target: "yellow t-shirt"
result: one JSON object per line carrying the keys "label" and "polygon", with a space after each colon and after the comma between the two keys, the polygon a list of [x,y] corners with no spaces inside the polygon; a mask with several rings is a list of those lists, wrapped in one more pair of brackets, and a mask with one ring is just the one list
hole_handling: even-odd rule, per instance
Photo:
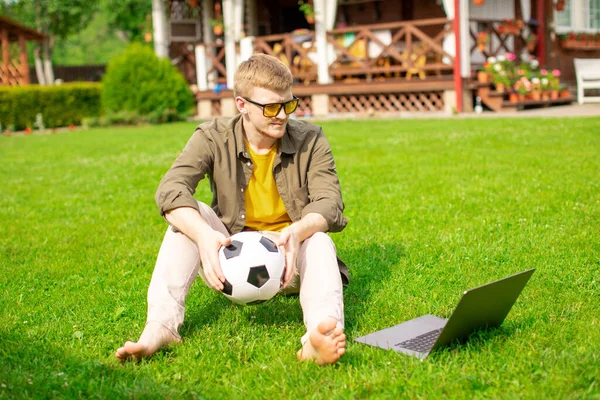
{"label": "yellow t-shirt", "polygon": [[277,188],[273,173],[273,167],[275,158],[277,151],[277,145],[272,146],[267,154],[261,155],[254,152],[246,142],[247,147],[254,165],[252,176],[245,191],[246,221],[246,227],[252,230],[280,231],[291,224],[291,222]]}

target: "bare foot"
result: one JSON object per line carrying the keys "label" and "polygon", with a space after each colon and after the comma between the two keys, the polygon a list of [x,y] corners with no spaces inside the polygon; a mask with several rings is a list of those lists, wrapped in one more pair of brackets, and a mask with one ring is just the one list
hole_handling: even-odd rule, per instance
{"label": "bare foot", "polygon": [[309,339],[304,345],[302,349],[298,351],[297,356],[299,360],[313,360],[319,365],[325,365],[332,364],[338,361],[345,352],[346,340],[346,336],[341,328],[336,327],[337,321],[330,317],[321,322],[314,331],[309,334]]}
{"label": "bare foot", "polygon": [[167,328],[160,324],[155,322],[149,322],[144,329],[138,342],[133,342],[127,341],[123,347],[118,348],[115,355],[122,363],[130,358],[135,360],[153,355],[158,349],[167,344],[175,342],[180,342],[179,338],[174,336]]}

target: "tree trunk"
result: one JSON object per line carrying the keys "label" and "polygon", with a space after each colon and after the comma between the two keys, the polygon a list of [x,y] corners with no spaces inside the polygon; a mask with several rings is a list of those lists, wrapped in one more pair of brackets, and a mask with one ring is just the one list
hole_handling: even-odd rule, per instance
{"label": "tree trunk", "polygon": [[44,70],[45,80],[47,84],[54,84],[54,76],[52,64],[52,53],[50,41],[47,37],[43,43],[43,54]]}
{"label": "tree trunk", "polygon": [[42,85],[46,85],[46,81],[43,69],[43,66],[42,61],[40,57],[40,49],[41,45],[37,44],[34,50],[35,68],[37,79],[39,84]]}

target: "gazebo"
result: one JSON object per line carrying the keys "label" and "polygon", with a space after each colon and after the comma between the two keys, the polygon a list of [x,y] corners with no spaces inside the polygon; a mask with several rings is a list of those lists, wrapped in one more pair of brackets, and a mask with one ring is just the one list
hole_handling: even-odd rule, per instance
{"label": "gazebo", "polygon": [[30,83],[29,74],[29,67],[28,63],[26,41],[42,41],[45,36],[37,31],[34,30],[6,17],[0,15],[0,46],[2,57],[0,65],[0,85],[8,85],[12,86],[19,85],[26,85]]}

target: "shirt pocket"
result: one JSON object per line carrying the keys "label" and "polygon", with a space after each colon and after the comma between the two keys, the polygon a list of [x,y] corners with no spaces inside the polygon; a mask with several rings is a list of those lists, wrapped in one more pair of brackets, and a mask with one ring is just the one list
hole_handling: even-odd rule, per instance
{"label": "shirt pocket", "polygon": [[301,218],[302,211],[309,203],[308,189],[308,185],[306,184],[297,189],[292,190],[292,194],[294,203],[297,210]]}

